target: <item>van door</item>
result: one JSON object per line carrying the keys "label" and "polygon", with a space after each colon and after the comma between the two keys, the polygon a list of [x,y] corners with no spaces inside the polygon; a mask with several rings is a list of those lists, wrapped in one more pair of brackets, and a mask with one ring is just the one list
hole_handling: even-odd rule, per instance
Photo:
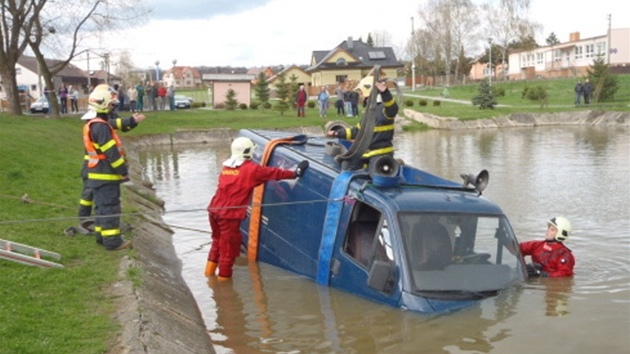
{"label": "van door", "polygon": [[[350,208],[350,219],[344,237],[340,237],[336,243],[331,268],[330,285],[379,302],[396,305],[400,296],[397,280],[399,275],[396,269],[395,253],[392,246],[390,228],[391,223],[381,211],[361,201],[357,201],[354,205],[345,205],[343,209]],[[381,279],[383,286],[376,289],[369,286],[371,276],[376,275]],[[375,267],[380,270],[375,273]]]}

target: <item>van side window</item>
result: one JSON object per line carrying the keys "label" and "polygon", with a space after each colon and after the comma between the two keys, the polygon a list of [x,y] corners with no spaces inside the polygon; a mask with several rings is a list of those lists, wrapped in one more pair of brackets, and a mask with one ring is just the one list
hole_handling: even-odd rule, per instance
{"label": "van side window", "polygon": [[344,251],[361,265],[367,269],[371,264],[374,258],[381,260],[392,260],[391,242],[386,222],[380,223],[381,219],[381,213],[376,209],[362,203],[357,203],[353,211],[351,220],[344,245]]}

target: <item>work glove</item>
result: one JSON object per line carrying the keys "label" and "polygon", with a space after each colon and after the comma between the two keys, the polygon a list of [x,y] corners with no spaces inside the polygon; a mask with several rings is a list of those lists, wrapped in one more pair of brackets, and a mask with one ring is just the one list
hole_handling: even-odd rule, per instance
{"label": "work glove", "polygon": [[295,173],[295,177],[301,177],[304,173],[304,171],[308,168],[309,164],[310,163],[306,160],[302,160],[297,166],[294,172]]}
{"label": "work glove", "polygon": [[537,263],[531,263],[526,265],[527,272],[529,277],[548,277],[548,273],[543,271],[542,270],[542,265]]}

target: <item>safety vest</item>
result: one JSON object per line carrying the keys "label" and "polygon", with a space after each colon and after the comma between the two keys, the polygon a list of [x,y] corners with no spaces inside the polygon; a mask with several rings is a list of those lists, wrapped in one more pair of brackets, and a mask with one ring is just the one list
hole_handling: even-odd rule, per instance
{"label": "safety vest", "polygon": [[[88,174],[88,179],[107,180],[119,180],[123,178],[118,174],[114,173],[113,169],[125,163],[125,153],[121,142],[115,130],[111,127],[107,121],[99,117],[92,119],[85,124],[83,130],[83,140],[86,153],[85,158],[87,160]],[[108,142],[105,146],[101,146],[93,141],[91,135],[91,125],[95,123],[101,123],[106,125],[109,129],[112,137],[112,141]],[[111,143],[114,143],[121,156],[119,160],[112,162],[111,166],[104,166],[98,163],[102,160],[106,160],[108,158],[102,151],[111,148]]]}

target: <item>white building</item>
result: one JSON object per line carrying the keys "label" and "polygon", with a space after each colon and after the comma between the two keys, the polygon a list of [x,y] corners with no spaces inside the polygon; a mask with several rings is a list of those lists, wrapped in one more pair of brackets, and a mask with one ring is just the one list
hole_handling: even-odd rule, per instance
{"label": "white building", "polygon": [[585,75],[595,58],[601,55],[613,71],[630,73],[630,28],[610,30],[610,35],[604,35],[581,40],[579,32],[571,33],[569,42],[534,49],[525,51],[511,52],[509,56],[509,66],[508,73],[509,79],[529,79],[537,77],[573,77]]}

